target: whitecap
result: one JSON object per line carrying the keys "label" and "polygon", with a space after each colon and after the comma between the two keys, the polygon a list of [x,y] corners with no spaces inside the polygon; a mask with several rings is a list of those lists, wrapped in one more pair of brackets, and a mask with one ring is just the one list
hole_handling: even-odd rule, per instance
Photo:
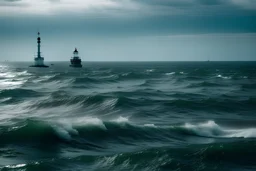
{"label": "whitecap", "polygon": [[165,73],[165,75],[169,76],[170,75],[174,75],[175,73],[176,72],[172,72],[168,73]]}
{"label": "whitecap", "polygon": [[127,72],[129,73],[124,73],[120,75],[122,76],[129,76],[127,75],[131,74],[131,72]]}
{"label": "whitecap", "polygon": [[231,79],[231,77],[223,76],[219,74],[220,75],[215,76],[218,78],[229,79]]}
{"label": "whitecap", "polygon": [[4,72],[6,73],[0,73],[0,77],[7,78],[13,78],[17,75],[14,74],[9,72]]}
{"label": "whitecap", "polygon": [[129,121],[130,120],[126,117],[119,116],[117,119],[113,119],[112,121],[118,123],[128,123]]}
{"label": "whitecap", "polygon": [[4,166],[7,168],[14,169],[21,168],[26,166],[26,164],[19,164],[15,165],[10,165]]}
{"label": "whitecap", "polygon": [[37,83],[42,81],[46,81],[50,79],[55,77],[56,76],[60,74],[55,74],[57,75],[48,75],[42,76],[37,79],[33,80],[34,83]]}
{"label": "whitecap", "polygon": [[156,70],[154,69],[147,69],[146,72],[154,72]]}
{"label": "whitecap", "polygon": [[72,123],[71,123],[67,120],[59,120],[57,123],[53,124],[51,124],[51,125],[59,137],[66,140],[71,140],[71,135],[77,135],[79,134],[77,130],[73,128]]}
{"label": "whitecap", "polygon": [[205,123],[202,123],[195,125],[189,123],[185,123],[184,127],[183,125],[182,127],[200,136],[214,137],[217,136],[221,135],[223,132],[221,128],[213,121],[209,121]]}
{"label": "whitecap", "polygon": [[145,127],[149,127],[156,128],[158,127],[153,124],[144,124]]}
{"label": "whitecap", "polygon": [[14,81],[6,79],[7,80],[0,80],[0,89],[12,89],[21,87],[26,81],[24,80],[18,80]]}
{"label": "whitecap", "polygon": [[116,107],[114,106],[117,104],[118,100],[118,98],[114,98],[112,99],[108,99],[104,101],[101,105],[102,108],[104,109]]}
{"label": "whitecap", "polygon": [[225,131],[229,134],[225,135],[225,137],[230,138],[256,138],[256,128],[249,128],[247,129],[243,129],[233,130],[229,130]]}
{"label": "whitecap", "polygon": [[193,124],[187,123],[181,128],[185,128],[187,130],[192,132],[197,135],[201,136],[217,138],[256,138],[256,128],[249,128],[239,129],[225,128],[220,126],[213,121],[209,121],[205,123]]}
{"label": "whitecap", "polygon": [[9,97],[8,97],[6,98],[0,99],[0,103],[5,102],[13,98]]}
{"label": "whitecap", "polygon": [[21,72],[17,72],[16,75],[21,76],[29,76],[33,74],[26,72],[28,71],[23,71]]}
{"label": "whitecap", "polygon": [[107,129],[102,120],[98,118],[94,117],[80,117],[82,118],[78,118],[74,120],[69,121],[73,124],[71,125],[80,126],[98,126],[98,127],[103,129],[105,130]]}
{"label": "whitecap", "polygon": [[60,138],[67,140],[71,140],[71,136],[68,131],[64,129],[65,128],[58,126],[54,125],[52,126],[55,131]]}

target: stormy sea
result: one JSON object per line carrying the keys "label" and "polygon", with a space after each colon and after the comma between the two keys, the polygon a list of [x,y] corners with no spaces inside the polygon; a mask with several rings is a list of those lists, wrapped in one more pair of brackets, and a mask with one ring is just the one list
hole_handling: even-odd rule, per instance
{"label": "stormy sea", "polygon": [[69,68],[69,62],[53,62],[49,68],[29,68],[30,62],[11,62],[7,63],[0,63],[0,171],[120,171],[209,171],[213,170],[234,171],[256,171],[256,62],[83,62],[83,68]]}

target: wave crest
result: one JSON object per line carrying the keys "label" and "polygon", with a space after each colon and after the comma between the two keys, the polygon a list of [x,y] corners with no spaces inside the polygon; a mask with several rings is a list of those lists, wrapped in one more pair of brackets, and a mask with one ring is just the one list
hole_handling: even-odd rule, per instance
{"label": "wave crest", "polygon": [[184,126],[180,126],[189,133],[192,134],[199,136],[217,138],[256,138],[256,128],[235,129],[231,129],[222,127],[217,124],[213,121],[209,121],[205,123],[195,124],[186,123]]}

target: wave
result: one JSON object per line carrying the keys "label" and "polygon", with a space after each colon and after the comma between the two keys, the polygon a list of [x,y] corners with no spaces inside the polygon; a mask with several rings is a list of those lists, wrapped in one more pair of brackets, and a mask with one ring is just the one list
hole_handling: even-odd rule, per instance
{"label": "wave", "polygon": [[223,86],[223,85],[216,83],[204,81],[203,82],[195,83],[190,84],[188,87],[191,88],[206,87],[219,87]]}
{"label": "wave", "polygon": [[255,90],[256,84],[256,83],[251,83],[249,84],[241,84],[241,89],[244,90]]}
{"label": "wave", "polygon": [[244,170],[244,167],[249,168],[255,167],[255,163],[256,161],[254,156],[256,151],[255,146],[253,141],[242,141],[244,142],[226,143],[215,143],[210,146],[204,145],[188,145],[187,147],[183,148],[176,147],[146,148],[117,153],[112,154],[94,155],[85,154],[77,156],[67,157],[57,157],[49,159],[37,160],[32,162],[9,165],[4,166],[2,170],[52,170],[54,166],[58,166],[58,170],[66,170],[67,167],[78,168],[76,167],[82,168],[85,170],[111,170],[115,171],[122,170],[139,170],[146,171],[150,170],[154,171],[161,170],[193,170],[191,171],[200,170],[226,170],[228,165],[218,164],[221,163],[231,163],[232,168],[240,170]]}
{"label": "wave", "polygon": [[59,80],[61,79],[60,74],[57,74],[53,75],[46,75],[35,78],[34,77],[32,81],[35,83],[39,83],[40,82],[44,83],[45,82],[49,82]]}
{"label": "wave", "polygon": [[177,73],[175,72],[168,72],[170,73],[165,73],[165,75],[170,76],[171,75],[175,75]]}
{"label": "wave", "polygon": [[37,83],[52,83],[57,82],[59,83],[64,82],[70,80],[72,80],[68,82],[71,83],[75,86],[79,86],[83,84],[101,84],[110,82],[114,82],[118,80],[119,76],[114,74],[112,75],[102,76],[93,76],[87,77],[89,76],[81,77],[77,77],[77,75],[71,76],[73,75],[67,74],[68,75],[60,74],[58,72],[58,74],[42,76],[37,78],[33,78],[32,82]]}
{"label": "wave", "polygon": [[149,79],[151,80],[145,80],[142,84],[138,85],[143,87],[144,86],[149,87],[154,85],[159,84],[160,80],[155,80]]}
{"label": "wave", "polygon": [[73,84],[97,84],[112,83],[117,81],[118,80],[118,76],[114,75],[107,77],[82,77],[73,79]]}
{"label": "wave", "polygon": [[204,109],[210,110],[208,109],[223,111],[229,111],[227,112],[233,111],[237,112],[238,111],[242,111],[255,108],[254,101],[255,103],[255,98],[241,99],[227,98],[221,99],[223,98],[206,98],[203,96],[199,97],[193,97],[190,99],[185,99],[165,100],[158,101],[158,103],[160,103],[166,107],[176,108],[177,109],[184,108],[194,110],[206,110]]}
{"label": "wave", "polygon": [[114,80],[116,80],[120,77],[116,74],[109,74],[105,76],[98,76],[94,78],[96,79],[109,81]]}
{"label": "wave", "polygon": [[30,76],[33,74],[29,73],[27,72],[29,71],[23,71],[19,72],[0,72],[0,79],[13,78],[19,77]]}
{"label": "wave", "polygon": [[[84,95],[80,95],[74,96],[71,95],[65,91],[58,91],[52,93],[48,96],[42,99],[42,98],[34,101],[27,107],[32,108],[40,109],[53,107],[66,106],[75,105],[79,106],[83,108],[84,107],[92,106],[95,108],[102,108],[107,109],[120,108],[140,106],[148,105],[150,102],[154,102],[154,100],[133,98],[126,97],[126,95],[128,95],[132,92],[117,92],[109,94]],[[155,93],[150,91],[149,92],[143,91],[145,92],[135,92],[132,94],[136,96],[141,95],[146,96],[150,96]]]}
{"label": "wave", "polygon": [[207,137],[220,138],[256,138],[256,128],[237,129],[234,129],[224,128],[220,126],[213,121],[209,121],[205,123],[195,124],[186,123],[185,125],[180,127],[182,129],[187,133],[194,135]]}
{"label": "wave", "polygon": [[33,90],[25,89],[18,88],[16,89],[8,89],[0,91],[0,98],[12,97],[17,98],[33,97],[37,97],[41,95],[40,93]]}
{"label": "wave", "polygon": [[87,77],[83,77],[85,78],[75,78],[73,83],[76,84],[91,83],[99,83],[99,80]]}
{"label": "wave", "polygon": [[[185,76],[187,77],[183,77],[182,80],[185,81],[197,81],[202,80],[205,78],[198,76]],[[180,79],[181,79],[181,78],[180,77]]]}
{"label": "wave", "polygon": [[8,101],[11,100],[11,97],[6,97],[8,98],[4,98],[0,99],[0,103],[3,103]]}
{"label": "wave", "polygon": [[119,81],[130,80],[136,80],[141,79],[154,78],[154,76],[149,73],[151,73],[154,71],[149,71],[151,72],[143,72],[145,73],[137,72],[131,72],[119,74],[119,76],[117,80]]}
{"label": "wave", "polygon": [[148,73],[153,72],[156,70],[154,69],[147,69],[146,72],[150,72]]}
{"label": "wave", "polygon": [[219,74],[220,75],[215,76],[218,78],[227,79],[231,79],[233,77],[229,76],[223,76]]}
{"label": "wave", "polygon": [[56,92],[50,96],[39,100],[34,102],[28,106],[30,108],[41,109],[55,107],[65,106],[76,105],[80,105],[89,97],[83,95],[71,97],[67,94],[56,94]]}
{"label": "wave", "polygon": [[3,79],[5,80],[0,80],[0,89],[14,89],[19,88],[25,83],[26,83],[27,80],[25,79]]}
{"label": "wave", "polygon": [[[201,110],[210,109],[222,111],[241,111],[246,110],[250,108],[255,108],[254,101],[255,103],[255,98],[241,99],[237,99],[230,96],[225,96],[213,98],[207,98],[207,96],[203,94],[193,93],[175,93],[166,95],[165,93],[152,89],[142,89],[144,90],[126,91],[119,91],[108,93],[104,93],[92,95],[73,95],[66,91],[58,91],[54,92],[49,95],[39,99],[33,101],[28,107],[33,108],[41,109],[45,108],[63,106],[77,105],[82,108],[84,107],[93,106],[96,108],[102,107],[119,108],[141,107],[148,106],[153,104],[158,106],[159,108],[174,109],[178,109],[185,108],[191,110]],[[17,89],[13,90],[5,90],[2,92],[0,92],[0,98],[16,97],[15,95],[22,97],[29,97],[40,96],[40,93],[30,90]],[[147,86],[151,82],[146,82],[145,82]],[[144,84],[139,86],[145,86]]]}
{"label": "wave", "polygon": [[86,142],[85,146],[89,145],[89,147],[94,146],[100,146],[99,144],[110,141],[120,143],[129,143],[134,142],[158,140],[165,141],[169,139],[184,139],[189,136],[212,138],[256,138],[256,128],[248,128],[238,129],[221,127],[213,121],[209,121],[205,123],[192,124],[188,123],[181,125],[166,126],[156,125],[151,123],[139,125],[130,121],[129,118],[121,116],[115,119],[105,121],[95,117],[82,117],[74,119],[64,119],[53,122],[54,121],[42,121],[30,119],[8,126],[0,128],[1,132],[0,137],[1,141],[0,144],[8,143],[8,144],[41,142],[57,144],[56,143],[72,142],[73,144]]}

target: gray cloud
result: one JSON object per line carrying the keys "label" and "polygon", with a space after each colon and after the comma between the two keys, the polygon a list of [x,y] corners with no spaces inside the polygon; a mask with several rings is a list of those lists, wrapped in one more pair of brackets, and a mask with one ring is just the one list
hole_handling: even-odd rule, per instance
{"label": "gray cloud", "polygon": [[224,6],[227,8],[234,8],[238,7],[246,9],[252,9],[256,10],[256,1],[254,0],[131,0],[133,1],[142,4],[150,6],[155,6],[174,7],[178,8],[187,7],[191,7],[210,6],[218,6],[217,8],[221,7],[219,6]]}
{"label": "gray cloud", "polygon": [[0,0],[0,8],[2,6],[6,7],[10,6],[11,7],[20,6],[24,6],[26,5],[19,3],[23,1],[21,0]]}
{"label": "gray cloud", "polygon": [[[223,5],[223,4],[227,5],[240,4],[236,2],[240,2],[242,5],[244,0],[133,0],[133,1],[146,4],[153,5],[178,6],[186,6],[203,5]],[[255,4],[255,1],[251,0],[246,0],[244,1],[248,4]]]}
{"label": "gray cloud", "polygon": [[145,4],[150,5],[166,6],[178,7],[179,6],[189,6],[194,5],[194,0],[132,0],[136,2]]}
{"label": "gray cloud", "polygon": [[[158,35],[179,34],[222,33],[226,33],[230,32],[235,33],[241,33],[256,32],[256,11],[241,8],[242,4],[235,4],[240,0],[129,0],[117,0],[122,6],[114,6],[110,8],[103,7],[98,9],[85,9],[85,12],[71,13],[76,10],[68,11],[61,11],[61,13],[54,15],[44,15],[47,13],[43,13],[39,15],[30,14],[13,16],[10,21],[9,16],[0,16],[0,22],[1,24],[0,33],[5,34],[16,33],[17,31],[27,33],[39,28],[53,34],[65,34],[70,32],[75,33],[88,34],[87,36],[94,36],[115,35],[119,36],[136,35]],[[125,6],[125,2],[129,2],[136,7],[142,7],[140,8],[121,8]],[[56,0],[47,0],[49,1],[59,3],[63,2]],[[245,0],[247,5],[252,2]],[[15,2],[7,2],[10,4],[15,4]],[[112,0],[112,2],[118,2],[116,0]],[[79,2],[83,1],[75,1]]]}
{"label": "gray cloud", "polygon": [[[14,2],[21,1],[23,0],[2,0],[8,2]],[[0,2],[1,2],[1,1],[0,0]]]}
{"label": "gray cloud", "polygon": [[227,4],[227,0],[226,1],[222,0],[197,0],[197,2],[203,5],[216,5]]}

